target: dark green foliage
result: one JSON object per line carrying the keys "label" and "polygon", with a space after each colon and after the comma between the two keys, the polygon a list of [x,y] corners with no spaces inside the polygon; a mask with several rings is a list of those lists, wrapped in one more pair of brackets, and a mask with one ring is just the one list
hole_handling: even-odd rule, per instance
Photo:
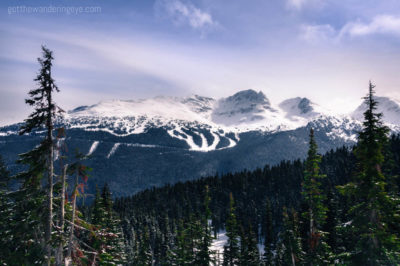
{"label": "dark green foliage", "polygon": [[234,199],[231,192],[229,196],[229,212],[228,217],[226,221],[226,235],[228,238],[226,245],[224,247],[224,254],[223,265],[227,265],[232,266],[238,264],[240,259],[239,242],[239,231],[238,233],[239,228],[236,217],[234,203]]}
{"label": "dark green foliage", "polygon": [[[121,227],[120,226],[120,222],[113,210],[113,204],[110,190],[106,183],[102,190],[101,196],[98,188],[97,190],[94,202],[92,214],[92,223],[94,226],[94,234],[91,241],[92,247],[98,251],[98,262],[102,265],[109,265],[122,264],[126,262],[125,245]],[[140,256],[144,252],[146,252],[144,245],[149,245],[148,231],[143,238],[142,236],[141,242],[142,246]]]}
{"label": "dark green foliage", "polygon": [[13,252],[12,247],[13,231],[9,229],[12,222],[13,213],[14,211],[13,206],[8,194],[8,184],[10,176],[1,156],[0,157],[0,252],[0,264],[5,264],[8,260]]}
{"label": "dark green foliage", "polygon": [[251,224],[248,229],[244,231],[243,227],[241,228],[240,241],[240,254],[239,265],[248,266],[256,266],[260,265],[260,256],[259,251],[257,245],[257,240],[253,230],[252,231]]}
{"label": "dark green foliage", "polygon": [[[346,249],[341,256],[350,263],[360,265],[397,265],[400,261],[400,245],[399,232],[400,214],[399,210],[400,204],[398,193],[387,189],[387,180],[383,173],[390,173],[391,169],[383,169],[384,166],[390,166],[390,162],[385,164],[384,149],[388,146],[388,128],[382,124],[382,114],[376,112],[377,107],[377,103],[374,98],[374,87],[370,82],[369,89],[369,93],[365,98],[365,102],[368,108],[364,113],[363,129],[359,134],[358,143],[354,151],[357,159],[357,164],[356,173],[353,177],[352,181],[344,186],[340,187],[341,192],[352,200],[352,205],[348,212],[347,219],[342,227],[343,231],[351,238],[347,244]],[[386,162],[391,158],[386,158]]]}
{"label": "dark green foliage", "polygon": [[[300,234],[299,229],[299,221],[297,213],[293,208],[289,213],[285,207],[283,210],[283,229],[280,234],[280,242],[278,243],[280,251],[277,259],[284,265],[301,265],[303,262],[304,253],[302,249],[302,243]],[[312,263],[306,263],[306,265],[310,265]]]}
{"label": "dark green foliage", "polygon": [[320,174],[320,167],[321,157],[317,152],[317,145],[314,138],[314,132],[312,128],[310,131],[310,137],[308,155],[307,159],[305,163],[304,180],[302,184],[302,193],[305,211],[302,214],[304,225],[304,227],[308,227],[305,237],[305,263],[311,265],[319,265],[328,264],[331,256],[330,252],[330,248],[326,242],[327,234],[322,229],[326,221],[328,208],[325,206],[325,202],[326,197],[321,187],[322,185],[321,181],[327,176]]}
{"label": "dark green foliage", "polygon": [[[301,201],[301,185],[304,169],[302,161],[285,162],[273,167],[267,166],[263,169],[258,169],[252,172],[247,171],[219,176],[214,176],[184,183],[146,190],[131,197],[115,199],[115,210],[121,215],[123,222],[124,235],[129,243],[130,258],[135,258],[134,254],[138,249],[137,239],[142,233],[143,227],[154,228],[149,232],[155,238],[154,244],[150,241],[151,248],[155,265],[170,265],[162,250],[169,250],[169,254],[178,253],[185,250],[184,246],[178,244],[178,236],[182,234],[182,230],[186,230],[191,216],[201,221],[206,213],[204,205],[205,194],[204,187],[208,186],[211,199],[209,206],[211,213],[211,218],[214,232],[224,229],[229,212],[229,196],[231,192],[235,199],[235,213],[238,225],[243,225],[244,229],[251,226],[258,242],[262,242],[266,235],[271,243],[271,253],[280,247],[275,246],[278,232],[282,230],[282,206],[298,209]],[[341,148],[336,151],[332,151],[322,157],[321,170],[327,174],[327,184],[331,187],[338,184],[343,184],[348,181],[348,177],[353,170],[353,156],[349,148]],[[178,226],[180,220],[184,221],[185,226]],[[167,215],[169,227],[164,226]],[[266,206],[267,199],[270,203],[270,207]],[[260,226],[261,230],[254,230]],[[156,246],[165,246],[162,249]],[[219,254],[220,260],[223,254]]]}
{"label": "dark green foliage", "polygon": [[[50,264],[51,250],[51,241],[53,218],[53,179],[54,171],[53,167],[54,153],[54,142],[53,138],[54,120],[59,110],[53,101],[52,95],[54,91],[58,91],[51,74],[53,56],[51,51],[42,46],[43,58],[37,58],[41,68],[35,80],[39,86],[35,89],[30,90],[29,94],[30,98],[25,100],[27,104],[34,107],[34,110],[25,121],[20,130],[20,135],[34,132],[45,128],[46,134],[42,139],[39,145],[34,148],[30,151],[19,155],[18,163],[25,165],[29,168],[15,176],[15,181],[21,185],[19,191],[12,193],[12,200],[14,203],[14,215],[13,220],[10,224],[10,227],[13,232],[13,240],[15,251],[10,259],[11,263],[18,263],[25,264],[33,261],[39,263],[43,262],[45,253],[47,256],[47,263]],[[47,177],[47,184],[43,186],[42,177]]]}
{"label": "dark green foliage", "polygon": [[[204,215],[197,217],[193,215],[190,215],[188,220],[181,220],[179,221],[173,248],[168,252],[166,260],[162,260],[164,264],[171,265],[187,265],[191,264],[198,265],[208,265],[215,260],[213,258],[213,253],[210,249],[211,243],[212,243],[211,230],[209,223],[211,213],[209,209],[209,205],[210,199],[207,185],[205,188],[204,205]],[[170,243],[166,243],[163,245],[171,245],[173,240],[169,235],[166,241],[171,241]],[[155,255],[158,257],[159,253]]]}
{"label": "dark green foliage", "polygon": [[[150,234],[155,241],[150,241],[151,251],[155,265],[184,265],[195,260],[193,249],[201,234],[201,224],[207,211],[204,204],[205,194],[203,189],[207,184],[211,200],[209,205],[214,233],[230,226],[232,218],[229,198],[230,192],[235,199],[234,214],[237,226],[244,228],[244,234],[237,231],[241,238],[245,239],[251,226],[255,238],[259,243],[270,242],[270,255],[266,265],[271,265],[273,260],[276,265],[284,265],[283,260],[285,256],[291,260],[281,240],[286,228],[291,223],[292,232],[298,231],[302,241],[301,249],[307,248],[309,224],[305,222],[303,217],[294,215],[288,210],[288,220],[284,222],[282,218],[282,211],[284,206],[288,206],[289,210],[295,209],[297,213],[303,213],[309,210],[305,201],[302,205],[301,183],[304,177],[305,164],[299,161],[285,162],[273,167],[266,166],[263,170],[245,171],[239,173],[216,176],[160,188],[150,189],[128,198],[121,198],[116,200],[115,208],[128,223],[124,223],[124,232],[128,239],[134,239],[136,235],[141,235],[141,230],[146,226],[151,229]],[[343,196],[336,191],[335,186],[347,183],[351,175],[355,170],[355,158],[349,148],[344,147],[323,155],[320,164],[321,174],[327,177],[320,179],[319,189],[326,195],[320,202],[325,208],[325,221],[319,222],[319,231],[330,233],[324,236],[324,244],[331,247],[331,252],[327,252],[329,259],[334,259],[338,262],[344,262],[344,252],[352,240],[341,225],[348,221],[347,211],[352,207],[352,201]],[[391,148],[393,158],[399,158],[400,152],[400,142],[398,137],[393,137],[389,144]],[[158,246],[164,246],[163,250],[168,250],[168,257],[160,252]],[[166,215],[170,226],[165,226]],[[238,248],[240,254],[240,245],[238,240]],[[292,222],[298,219],[303,222]],[[395,230],[395,224],[390,226]],[[258,227],[262,230],[253,230]],[[302,260],[306,259],[303,253]],[[159,239],[160,244],[155,244]]]}
{"label": "dark green foliage", "polygon": [[265,214],[264,216],[265,218],[263,222],[264,226],[262,228],[264,232],[264,249],[263,262],[267,265],[271,265],[273,261],[273,255],[272,251],[274,247],[273,246],[274,242],[275,244],[273,225],[273,220],[270,200],[268,198],[266,202]]}
{"label": "dark green foliage", "polygon": [[208,186],[205,187],[204,208],[204,214],[201,220],[201,236],[199,242],[199,249],[195,257],[195,264],[200,265],[208,265],[215,260],[213,258],[213,253],[210,249],[213,239],[211,235],[211,227],[209,223],[211,218],[211,211],[209,206],[211,199],[209,194],[209,190]]}
{"label": "dark green foliage", "polygon": [[150,240],[149,231],[147,227],[143,229],[143,233],[140,237],[138,248],[139,248],[137,257],[135,259],[135,263],[137,263],[137,265],[152,265],[153,261],[153,257],[151,248],[150,244]]}

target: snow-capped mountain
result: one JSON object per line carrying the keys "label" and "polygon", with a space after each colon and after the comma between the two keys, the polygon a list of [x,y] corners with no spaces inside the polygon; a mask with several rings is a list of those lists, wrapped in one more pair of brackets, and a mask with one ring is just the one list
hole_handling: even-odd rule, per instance
{"label": "snow-capped mountain", "polygon": [[[306,156],[309,128],[314,128],[317,141],[321,153],[340,146],[355,144],[357,133],[361,128],[362,114],[365,109],[363,104],[348,115],[337,115],[306,98],[292,98],[275,105],[261,92],[246,89],[226,98],[216,99],[196,95],[188,97],[158,97],[136,100],[114,100],[104,101],[88,106],[81,106],[69,111],[59,123],[67,129],[67,145],[91,156],[88,164],[94,169],[93,174],[99,184],[107,181],[118,195],[127,195],[146,187],[195,178],[220,172],[235,171],[254,168],[277,163],[284,159],[288,161]],[[27,136],[17,136],[18,124],[0,128],[0,153],[12,163],[17,159],[17,154],[27,151],[36,145],[41,132]],[[394,132],[400,132],[400,104],[394,100],[378,96],[379,105],[377,110],[384,113],[383,119]],[[19,165],[14,165],[14,169],[18,169]]]}
{"label": "snow-capped mountain", "polygon": [[221,99],[217,102],[212,113],[212,121],[219,124],[229,126],[239,126],[245,124],[253,124],[265,120],[266,117],[273,117],[278,111],[272,108],[269,100],[261,91],[257,93],[255,90],[245,90],[237,93],[229,97]]}
{"label": "snow-capped mountain", "polygon": [[[400,127],[400,102],[394,100],[387,97],[376,97],[376,101],[378,102],[378,109],[377,111],[383,114],[383,121],[387,124],[388,124],[390,128],[394,129],[395,131],[399,131]],[[365,111],[367,107],[365,103],[362,103],[355,111],[351,113],[351,117],[355,119],[356,120],[362,120],[363,118],[363,114]]]}
{"label": "snow-capped mountain", "polygon": [[[104,101],[91,106],[81,106],[69,112],[65,117],[64,123],[70,128],[79,128],[89,131],[104,131],[119,136],[125,136],[144,133],[151,128],[165,128],[170,136],[186,142],[190,150],[201,151],[207,151],[234,147],[239,140],[239,133],[253,131],[274,132],[295,129],[306,125],[311,121],[321,116],[328,117],[329,112],[305,98],[295,98],[286,100],[275,107],[263,93],[252,90],[245,90],[228,97],[217,100],[197,95],[183,98],[175,97],[159,97],[137,100],[120,100]],[[208,131],[209,138],[205,135],[204,131]],[[196,142],[196,138],[200,139],[200,142]]]}
{"label": "snow-capped mountain", "polygon": [[288,119],[294,121],[304,120],[308,120],[313,119],[321,115],[327,115],[332,112],[329,111],[312,102],[307,98],[295,97],[297,98],[293,98],[285,100],[279,104],[279,107],[286,113],[285,116]]}

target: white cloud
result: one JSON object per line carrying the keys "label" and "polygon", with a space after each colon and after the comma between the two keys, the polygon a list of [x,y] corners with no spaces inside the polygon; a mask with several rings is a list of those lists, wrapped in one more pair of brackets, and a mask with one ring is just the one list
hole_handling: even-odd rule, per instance
{"label": "white cloud", "polygon": [[299,9],[301,9],[303,6],[307,1],[308,0],[288,0],[287,3],[288,6],[292,8]]}
{"label": "white cloud", "polygon": [[286,7],[290,9],[293,9],[299,11],[306,7],[310,7],[314,9],[318,9],[324,6],[326,0],[286,0]]}
{"label": "white cloud", "polygon": [[305,24],[300,27],[300,38],[308,42],[313,43],[317,43],[323,41],[327,41],[338,42],[343,40],[347,36],[355,37],[360,36],[364,36],[376,34],[384,34],[391,35],[400,36],[400,17],[391,15],[377,15],[368,23],[364,23],[359,21],[355,22],[349,22],[344,25],[341,29],[335,30],[332,26],[328,24],[318,25],[313,25]]}
{"label": "white cloud", "polygon": [[332,26],[328,24],[323,24],[325,25],[302,25],[300,29],[301,33],[300,36],[302,39],[312,43],[317,43],[317,42],[329,40],[335,37],[336,33],[336,31]]}
{"label": "white cloud", "polygon": [[185,3],[179,0],[167,1],[162,0],[157,3],[159,8],[161,7],[162,10],[164,10],[168,18],[172,19],[176,25],[188,25],[192,28],[198,30],[204,30],[205,28],[209,28],[214,26],[218,23],[213,19],[211,14],[194,6],[193,4],[189,3]]}
{"label": "white cloud", "polygon": [[400,35],[400,17],[396,16],[388,15],[379,15],[374,17],[370,23],[354,22],[347,23],[342,29],[340,33],[341,36],[346,35],[355,36],[359,36],[375,34],[389,34]]}

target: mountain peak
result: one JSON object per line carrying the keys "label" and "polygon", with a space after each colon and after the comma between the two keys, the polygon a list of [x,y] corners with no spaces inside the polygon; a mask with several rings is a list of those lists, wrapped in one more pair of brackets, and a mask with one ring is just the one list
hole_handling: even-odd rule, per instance
{"label": "mountain peak", "polygon": [[301,99],[298,104],[298,107],[301,113],[302,114],[306,114],[314,110],[311,104],[313,103],[307,98],[301,98]]}
{"label": "mountain peak", "polygon": [[303,97],[297,97],[285,100],[279,104],[279,106],[286,114],[286,118],[290,119],[291,120],[297,120],[300,118],[312,118],[317,116],[321,114],[321,113],[325,113],[319,106],[307,98]]}
{"label": "mountain peak", "polygon": [[260,103],[270,105],[270,103],[268,99],[262,91],[256,92],[256,91],[252,89],[247,89],[249,90],[243,90],[238,92],[233,95],[226,98],[226,101],[241,102],[246,101],[254,103]]}
{"label": "mountain peak", "polygon": [[249,124],[253,124],[256,122],[266,119],[270,113],[276,113],[276,110],[272,108],[270,102],[266,96],[261,91],[257,92],[254,90],[250,89],[246,90],[240,91],[229,97],[220,99],[216,104],[212,114],[212,120],[217,123],[230,126],[230,125]]}
{"label": "mountain peak", "polygon": [[[395,125],[399,125],[400,123],[400,103],[388,97],[375,96],[374,98],[378,103],[377,108],[377,112],[379,113],[383,113],[383,122]],[[362,121],[364,119],[364,115],[363,114],[367,108],[367,107],[364,101],[355,111],[351,113],[351,117],[358,120]]]}

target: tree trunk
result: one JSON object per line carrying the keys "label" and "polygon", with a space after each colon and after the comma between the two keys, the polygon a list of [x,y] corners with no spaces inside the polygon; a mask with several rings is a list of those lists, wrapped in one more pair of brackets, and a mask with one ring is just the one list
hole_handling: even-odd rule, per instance
{"label": "tree trunk", "polygon": [[291,254],[292,266],[296,266],[296,262],[294,253],[292,251]]}
{"label": "tree trunk", "polygon": [[53,182],[54,168],[53,164],[54,154],[53,140],[52,107],[52,102],[51,91],[50,91],[47,98],[48,109],[47,118],[47,139],[49,147],[48,162],[47,160],[48,166],[48,186],[49,186],[47,198],[47,219],[45,229],[45,241],[47,257],[47,265],[50,266],[52,250],[51,244],[52,226],[53,211],[52,207],[53,203]]}
{"label": "tree trunk", "polygon": [[61,177],[61,181],[62,185],[61,194],[60,215],[59,227],[61,232],[61,238],[60,243],[58,248],[56,265],[59,266],[63,265],[63,258],[64,234],[64,227],[65,223],[64,219],[65,213],[65,187],[66,173],[68,166],[68,164],[66,164],[63,169],[63,173]]}
{"label": "tree trunk", "polygon": [[[310,222],[309,227],[310,225],[309,231],[310,229],[310,236],[309,240],[310,240],[309,246],[310,244],[310,252],[314,252],[313,242],[314,240],[314,225],[313,212],[311,208],[309,209],[310,217]],[[312,264],[314,263],[310,262],[310,266],[314,265]]]}
{"label": "tree trunk", "polygon": [[78,182],[78,178],[79,174],[78,173],[79,169],[77,169],[77,173],[76,174],[74,190],[73,195],[73,204],[71,229],[69,241],[68,253],[68,257],[70,258],[72,254],[73,243],[74,229],[75,218],[76,206],[76,198]]}

